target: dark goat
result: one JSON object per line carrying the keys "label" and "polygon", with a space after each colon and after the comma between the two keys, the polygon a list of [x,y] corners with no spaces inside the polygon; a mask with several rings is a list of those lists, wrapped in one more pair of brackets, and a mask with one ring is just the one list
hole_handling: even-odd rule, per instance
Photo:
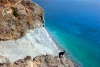
{"label": "dark goat", "polygon": [[63,56],[65,52],[65,51],[59,53],[59,57],[60,59],[62,55]]}

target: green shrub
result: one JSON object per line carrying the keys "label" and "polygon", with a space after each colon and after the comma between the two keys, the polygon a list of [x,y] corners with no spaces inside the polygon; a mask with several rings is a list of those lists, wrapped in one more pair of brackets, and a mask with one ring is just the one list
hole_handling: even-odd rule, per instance
{"label": "green shrub", "polygon": [[16,10],[14,10],[13,13],[14,16],[17,17],[18,17],[18,14]]}

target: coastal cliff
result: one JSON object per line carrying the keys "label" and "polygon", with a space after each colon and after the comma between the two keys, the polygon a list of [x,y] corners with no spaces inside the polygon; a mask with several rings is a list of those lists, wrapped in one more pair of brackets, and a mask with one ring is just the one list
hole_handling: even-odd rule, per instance
{"label": "coastal cliff", "polygon": [[50,35],[49,35],[47,31],[44,27],[45,23],[44,22],[44,10],[39,5],[35,3],[30,0],[0,0],[0,67],[74,67],[74,66],[71,60],[67,58],[64,57],[60,58],[58,57],[60,50],[52,39]]}
{"label": "coastal cliff", "polygon": [[8,40],[17,39],[22,37],[25,36],[26,32],[30,29],[32,29],[42,27],[44,26],[44,10],[38,5],[30,0],[0,0],[0,40]]}

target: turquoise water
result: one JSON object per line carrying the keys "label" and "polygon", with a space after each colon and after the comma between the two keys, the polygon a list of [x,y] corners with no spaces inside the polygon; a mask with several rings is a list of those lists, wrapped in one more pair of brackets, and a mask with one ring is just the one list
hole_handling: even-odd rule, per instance
{"label": "turquoise water", "polygon": [[44,8],[46,13],[45,16],[46,23],[46,27],[50,32],[51,34],[56,40],[63,49],[67,52],[69,57],[80,65],[80,66],[85,67],[100,67],[100,1],[98,0],[87,0],[89,1],[81,0],[32,0],[36,2]]}

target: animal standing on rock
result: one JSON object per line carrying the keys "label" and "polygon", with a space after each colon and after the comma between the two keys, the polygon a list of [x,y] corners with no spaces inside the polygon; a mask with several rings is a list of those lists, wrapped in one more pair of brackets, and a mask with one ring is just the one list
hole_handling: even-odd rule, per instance
{"label": "animal standing on rock", "polygon": [[65,52],[65,51],[59,53],[59,57],[60,59],[62,55],[63,56]]}

